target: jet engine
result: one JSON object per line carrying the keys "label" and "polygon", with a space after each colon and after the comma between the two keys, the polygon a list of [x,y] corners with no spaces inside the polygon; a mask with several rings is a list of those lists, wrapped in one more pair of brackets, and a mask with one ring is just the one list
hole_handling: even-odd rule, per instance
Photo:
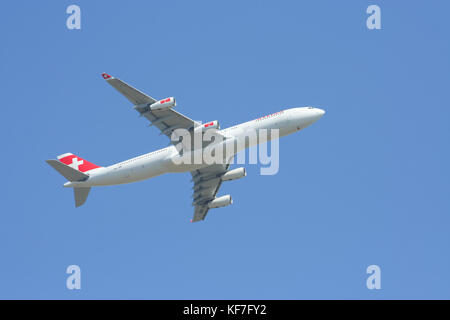
{"label": "jet engine", "polygon": [[154,111],[157,110],[165,110],[170,109],[176,106],[176,102],[174,97],[168,97],[170,98],[163,99],[156,102],[150,105],[150,110]]}
{"label": "jet engine", "polygon": [[219,130],[220,128],[219,122],[216,120],[201,125],[194,128],[195,133],[196,132],[200,132],[198,131],[204,132],[209,129],[215,129]]}
{"label": "jet engine", "polygon": [[230,195],[227,195],[223,196],[216,198],[210,202],[208,203],[208,207],[211,208],[217,208],[227,206],[233,203],[232,199]]}
{"label": "jet engine", "polygon": [[229,171],[222,175],[221,178],[222,181],[226,181],[239,179],[245,176],[246,176],[246,171],[244,167],[240,167]]}

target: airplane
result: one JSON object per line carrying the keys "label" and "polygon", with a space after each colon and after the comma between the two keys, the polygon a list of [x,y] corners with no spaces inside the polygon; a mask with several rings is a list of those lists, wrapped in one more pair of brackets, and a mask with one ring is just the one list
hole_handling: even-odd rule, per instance
{"label": "airplane", "polygon": [[[99,166],[71,153],[66,153],[46,162],[69,181],[63,185],[74,189],[75,206],[78,207],[84,204],[92,187],[125,184],[147,179],[171,172],[190,172],[194,183],[193,196],[194,215],[191,222],[203,221],[210,209],[222,207],[232,204],[231,195],[217,196],[218,191],[223,181],[239,179],[246,176],[245,168],[241,167],[233,170],[229,170],[231,158],[240,151],[261,142],[257,141],[252,143],[247,140],[240,149],[236,148],[231,155],[226,153],[227,158],[221,163],[200,162],[188,163],[177,162],[183,155],[179,145],[180,141],[172,141],[168,147],[152,152],[105,167]],[[216,134],[223,138],[225,144],[234,143],[245,138],[248,131],[253,130],[258,133],[263,129],[277,129],[280,137],[302,130],[318,120],[325,114],[324,110],[312,106],[287,109],[221,130],[218,120],[204,123],[192,120],[173,109],[177,104],[173,97],[157,100],[136,89],[119,79],[103,72],[102,78],[124,96],[134,105],[134,109],[142,116],[150,121],[150,125],[159,129],[161,133],[171,138],[173,133],[177,130],[182,129],[192,133],[204,135],[207,129],[214,129]],[[200,152],[209,146],[202,143],[200,147],[188,149],[188,153]]]}

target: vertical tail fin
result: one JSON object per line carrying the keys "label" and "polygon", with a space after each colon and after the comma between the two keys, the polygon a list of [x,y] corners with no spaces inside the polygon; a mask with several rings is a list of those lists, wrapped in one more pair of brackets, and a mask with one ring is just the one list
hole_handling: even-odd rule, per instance
{"label": "vertical tail fin", "polygon": [[94,169],[98,168],[100,167],[86,160],[71,153],[66,153],[61,155],[60,154],[57,158],[57,159],[64,164],[69,166],[81,172],[87,172]]}

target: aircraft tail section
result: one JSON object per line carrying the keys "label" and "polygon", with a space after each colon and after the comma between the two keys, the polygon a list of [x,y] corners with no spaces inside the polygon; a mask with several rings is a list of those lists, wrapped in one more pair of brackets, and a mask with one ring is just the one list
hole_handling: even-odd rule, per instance
{"label": "aircraft tail section", "polygon": [[[94,164],[71,153],[66,153],[57,157],[58,160],[46,160],[46,162],[68,180],[71,182],[80,182],[89,179],[89,171],[100,167]],[[79,184],[69,184],[69,186],[73,186],[74,190],[75,206],[78,207],[84,204],[89,194],[91,187],[86,187],[76,186]]]}
{"label": "aircraft tail section", "polygon": [[71,153],[64,153],[66,154],[59,155],[57,158],[60,162],[76,170],[84,173],[89,171],[100,167],[82,158]]}
{"label": "aircraft tail section", "polygon": [[75,187],[74,190],[75,206],[78,207],[84,204],[88,196],[91,189],[91,187]]}
{"label": "aircraft tail section", "polygon": [[73,168],[59,161],[55,160],[46,160],[46,162],[62,175],[68,180],[72,182],[73,181],[81,181],[85,180],[89,177],[88,175]]}

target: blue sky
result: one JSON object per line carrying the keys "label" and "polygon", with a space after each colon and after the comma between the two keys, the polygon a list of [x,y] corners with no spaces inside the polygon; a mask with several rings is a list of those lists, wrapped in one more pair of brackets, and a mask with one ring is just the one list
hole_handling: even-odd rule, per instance
{"label": "blue sky", "polygon": [[[124,5],[122,1],[8,1],[2,4],[0,19],[1,36],[0,63],[2,99],[2,208],[0,216],[0,298],[110,299],[387,299],[450,298],[450,264],[449,105],[450,50],[447,1],[329,1],[132,1]],[[167,146],[168,141],[134,112],[128,102],[101,79],[102,71],[117,76],[156,98],[176,96],[180,112],[201,121],[219,120],[223,128],[290,107],[312,105],[326,110],[326,115],[313,126],[280,140],[280,172],[273,176],[260,176],[258,165],[247,165],[248,177],[223,184],[220,194],[233,194],[234,205],[211,211],[205,222],[191,224],[190,174],[170,174],[134,184],[93,189],[85,205],[75,210],[72,191],[61,187],[65,180],[43,161],[69,151],[100,165],[107,165]],[[73,264],[81,266],[82,290],[66,289],[66,267]],[[382,30],[366,29],[366,8],[373,3],[381,7]],[[81,7],[81,30],[66,29],[66,7],[74,3]],[[381,266],[381,290],[366,289],[366,267],[373,264]]]}

